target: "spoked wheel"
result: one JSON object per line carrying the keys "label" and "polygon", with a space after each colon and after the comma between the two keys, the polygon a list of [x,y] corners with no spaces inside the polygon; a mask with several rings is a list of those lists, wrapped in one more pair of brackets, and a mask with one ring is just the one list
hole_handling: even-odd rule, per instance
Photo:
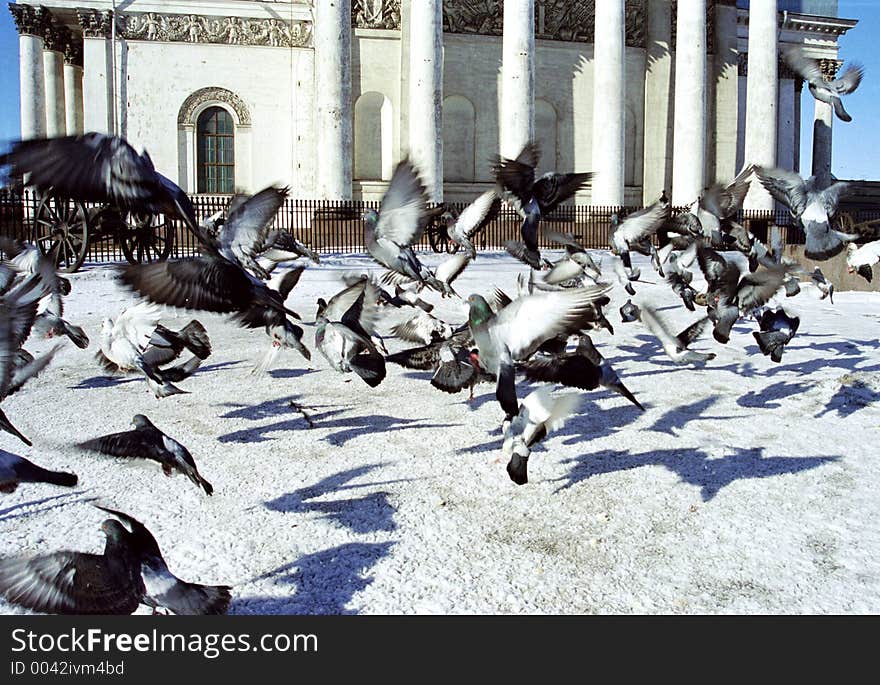
{"label": "spoked wheel", "polygon": [[149,263],[168,260],[173,248],[175,226],[167,217],[150,213],[128,212],[123,215],[121,224],[118,229],[118,239],[124,255],[130,263]]}
{"label": "spoked wheel", "polygon": [[449,254],[453,254],[458,251],[459,245],[454,241],[450,240],[446,227],[442,225],[435,225],[428,228],[427,232],[429,243],[433,251],[437,253],[445,252]]}
{"label": "spoked wheel", "polygon": [[81,202],[59,197],[55,195],[49,195],[41,200],[35,216],[32,232],[32,241],[44,255],[55,255],[59,270],[68,273],[74,272],[81,266],[87,253],[90,229],[90,221],[87,209]]}
{"label": "spoked wheel", "polygon": [[840,212],[834,218],[834,223],[836,230],[846,233],[852,233],[855,225],[855,222],[851,214],[847,212]]}

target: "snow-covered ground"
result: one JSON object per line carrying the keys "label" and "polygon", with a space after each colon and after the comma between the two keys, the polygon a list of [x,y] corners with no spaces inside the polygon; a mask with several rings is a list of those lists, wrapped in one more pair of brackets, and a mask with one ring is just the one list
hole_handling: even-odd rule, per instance
{"label": "snow-covered ground", "polygon": [[[428,374],[389,366],[385,383],[372,390],[354,375],[337,375],[315,350],[310,364],[293,352],[285,353],[265,378],[249,373],[269,341],[261,331],[242,330],[221,316],[168,310],[167,324],[178,328],[195,316],[207,326],[215,351],[195,376],[179,384],[190,393],[157,401],[140,377],[106,378],[95,360],[101,321],[136,300],[116,285],[111,266],[92,266],[73,276],[66,317],[85,327],[93,342],[85,352],[67,343],[48,370],[2,405],[12,422],[35,442],[31,450],[4,432],[0,447],[50,468],[72,470],[81,477],[74,490],[28,483],[0,499],[0,555],[69,549],[98,552],[103,548],[102,512],[90,505],[93,500],[127,512],[144,522],[156,536],[172,571],[186,580],[234,585],[231,613],[875,613],[880,611],[880,374],[880,294],[835,292],[835,304],[820,300],[811,284],[784,305],[802,318],[800,329],[778,365],[758,353],[751,320],[740,320],[727,347],[706,338],[694,346],[719,355],[704,368],[673,365],[641,323],[622,324],[617,309],[627,297],[619,287],[606,311],[616,330],[592,338],[647,410],[643,412],[606,390],[583,394],[581,412],[531,454],[528,485],[513,485],[500,458],[500,411],[491,385],[478,386],[474,404],[431,388]],[[72,443],[127,428],[135,413],[146,413],[158,427],[187,445],[216,492],[209,498],[181,474],[166,479],[157,465],[79,452]],[[338,256],[309,267],[287,303],[311,322],[316,298],[338,291],[340,272],[377,267],[365,257]],[[526,269],[503,254],[481,254],[455,285],[461,295],[501,287],[513,293],[515,277]],[[636,303],[651,300],[679,328],[696,319],[644,263],[643,276],[657,285],[639,285]],[[464,307],[445,300],[436,309],[454,321],[465,321]],[[50,343],[30,340],[26,348],[36,353]],[[307,326],[306,343],[314,349],[313,327]],[[0,600],[0,612],[22,611]]]}

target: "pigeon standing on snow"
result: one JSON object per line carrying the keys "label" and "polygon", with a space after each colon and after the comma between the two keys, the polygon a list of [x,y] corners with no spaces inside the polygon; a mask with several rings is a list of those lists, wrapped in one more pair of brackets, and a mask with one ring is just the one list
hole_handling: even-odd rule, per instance
{"label": "pigeon standing on snow", "polygon": [[106,435],[80,443],[80,448],[113,456],[149,459],[160,463],[166,476],[171,476],[174,470],[186,475],[192,482],[203,489],[208,496],[213,493],[213,486],[200,475],[190,452],[180,443],[162,432],[145,415],[137,414],[132,419],[133,430]]}
{"label": "pigeon standing on snow", "polygon": [[798,46],[790,46],[782,51],[783,56],[790,66],[796,73],[807,81],[809,90],[815,99],[832,105],[836,116],[844,122],[850,122],[852,118],[843,107],[841,96],[854,92],[859,86],[864,74],[863,66],[856,64],[852,64],[837,78],[829,82],[825,80],[819,61],[806,56],[802,47]]}
{"label": "pigeon standing on snow", "polygon": [[817,265],[811,275],[811,281],[821,293],[820,299],[824,300],[827,296],[830,300],[831,304],[833,304],[833,296],[834,288],[833,283],[826,279],[820,268]]}
{"label": "pigeon standing on snow", "polygon": [[568,395],[552,398],[550,386],[545,386],[535,390],[524,398],[515,415],[510,415],[506,418],[502,427],[503,438],[502,453],[510,458],[506,468],[511,480],[519,486],[528,482],[527,466],[532,447],[545,438],[549,432],[560,429],[567,417],[575,412],[581,400],[577,395]]}
{"label": "pigeon standing on snow", "polygon": [[800,321],[798,317],[791,317],[780,307],[773,310],[766,310],[761,316],[759,321],[760,331],[752,332],[763,355],[770,356],[773,362],[781,362],[785,346],[794,336],[799,326]]}
{"label": "pigeon standing on snow", "polygon": [[35,464],[26,458],[0,450],[0,492],[9,493],[14,492],[21,482],[46,483],[68,487],[76,486],[79,477],[72,473],[53,471],[46,469]]}

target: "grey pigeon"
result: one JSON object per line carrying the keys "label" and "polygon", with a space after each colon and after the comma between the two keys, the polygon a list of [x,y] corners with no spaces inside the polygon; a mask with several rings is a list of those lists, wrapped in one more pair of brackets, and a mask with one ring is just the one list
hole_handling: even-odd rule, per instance
{"label": "grey pigeon", "polygon": [[465,250],[472,259],[476,259],[476,249],[473,244],[474,237],[497,216],[500,210],[501,201],[494,189],[480,195],[457,216],[448,211],[441,215],[447,226],[447,232],[450,239]]}
{"label": "grey pigeon", "polygon": [[20,483],[24,482],[33,483],[45,483],[68,487],[76,486],[79,477],[72,473],[48,470],[23,457],[0,450],[0,492],[9,493],[14,492]]}
{"label": "grey pigeon", "polygon": [[639,320],[640,314],[640,310],[638,306],[633,303],[631,299],[628,299],[625,304],[620,307],[620,313],[623,324]]}
{"label": "grey pigeon", "polygon": [[811,275],[811,281],[821,293],[820,299],[824,300],[827,296],[830,300],[831,304],[833,304],[833,299],[834,285],[825,277],[820,268],[817,265]]}
{"label": "grey pigeon", "polygon": [[612,214],[611,219],[610,247],[612,254],[621,258],[625,267],[630,270],[632,267],[630,251],[635,251],[650,257],[662,278],[664,274],[651,239],[656,233],[668,220],[671,215],[671,208],[668,202],[658,201],[649,206],[632,213],[622,219],[617,213]]}
{"label": "grey pigeon", "polygon": [[761,316],[759,321],[760,331],[752,332],[761,351],[765,356],[769,355],[773,361],[777,363],[781,361],[785,346],[794,336],[799,326],[800,321],[798,317],[791,317],[780,307],[773,310],[766,310]]}
{"label": "grey pigeon", "polygon": [[812,176],[805,181],[796,173],[782,169],[755,166],[755,172],[760,182],[775,199],[788,207],[793,217],[799,220],[803,227],[806,236],[805,253],[806,258],[822,261],[831,258],[843,250],[846,242],[855,240],[860,236],[839,231],[833,227],[832,218],[837,211],[840,200],[852,190],[850,183],[836,182],[830,174],[824,173]]}
{"label": "grey pigeon", "polygon": [[670,330],[666,322],[660,318],[654,309],[646,304],[641,307],[641,320],[652,334],[659,340],[667,356],[674,362],[678,364],[695,363],[704,363],[715,358],[715,353],[702,353],[688,349],[689,345],[698,338],[709,324],[709,317],[704,317],[685,328],[681,333],[675,334]]}
{"label": "grey pigeon", "polygon": [[849,273],[857,273],[869,283],[873,280],[873,266],[880,261],[880,240],[876,240],[857,247],[854,243],[847,244],[846,255],[847,266]]}
{"label": "grey pigeon", "polygon": [[170,476],[175,470],[185,475],[195,484],[203,489],[208,496],[213,493],[213,486],[200,475],[192,455],[181,443],[162,432],[144,415],[137,414],[132,419],[133,430],[106,435],[83,442],[78,445],[82,449],[94,451],[111,456],[148,459],[159,462],[166,476]]}
{"label": "grey pigeon", "polygon": [[376,296],[370,293],[369,288],[365,288],[338,320],[332,320],[328,317],[333,313],[327,310],[320,313],[316,322],[315,345],[319,351],[336,371],[343,373],[354,372],[371,387],[376,387],[383,381],[386,375],[385,360],[365,331],[363,320],[371,318],[378,302]]}
{"label": "grey pigeon", "polygon": [[864,74],[864,68],[858,64],[851,64],[840,76],[829,82],[825,80],[819,61],[808,57],[801,46],[789,46],[782,50],[782,55],[789,65],[796,73],[807,81],[809,90],[815,99],[832,105],[836,116],[844,122],[850,122],[852,118],[843,107],[841,96],[854,92],[860,84]]}

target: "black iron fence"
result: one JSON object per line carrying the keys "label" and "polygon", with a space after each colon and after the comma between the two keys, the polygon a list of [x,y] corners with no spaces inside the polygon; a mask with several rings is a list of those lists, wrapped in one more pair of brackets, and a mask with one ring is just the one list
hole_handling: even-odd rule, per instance
{"label": "black iron fence", "polygon": [[[293,234],[301,241],[322,253],[364,253],[362,214],[367,209],[379,209],[380,202],[287,199],[277,214],[276,226]],[[543,220],[543,225],[557,231],[570,233],[588,249],[607,249],[611,214],[617,213],[623,217],[639,207],[601,207],[567,204]],[[26,189],[18,192],[0,189],[0,234],[34,242],[45,221],[37,221],[43,200],[36,192]],[[124,260],[113,221],[106,221],[106,206],[86,203],[84,207],[89,223],[87,260],[96,262]],[[787,210],[761,212],[741,212],[737,219],[762,240],[766,240],[769,225],[780,226],[785,244],[803,244],[803,231]],[[501,249],[507,240],[518,239],[521,220],[514,210],[504,207],[479,235],[475,243],[478,249],[488,250]],[[174,243],[170,258],[198,255],[199,247],[195,238],[179,220],[171,219],[174,226]],[[420,251],[441,251],[446,248],[445,229],[437,212],[416,247]],[[229,201],[229,195],[195,195],[192,200],[199,219],[224,211]],[[857,224],[864,225],[874,221],[880,222],[880,210],[861,210],[839,212],[836,220],[841,230],[848,230]],[[446,209],[459,214],[468,203],[451,202],[444,205]],[[542,233],[539,243],[542,248],[559,247],[547,240]],[[673,213],[684,212],[687,208],[676,208]],[[163,217],[157,217],[159,224],[167,220]],[[77,215],[72,206],[71,216]]]}

